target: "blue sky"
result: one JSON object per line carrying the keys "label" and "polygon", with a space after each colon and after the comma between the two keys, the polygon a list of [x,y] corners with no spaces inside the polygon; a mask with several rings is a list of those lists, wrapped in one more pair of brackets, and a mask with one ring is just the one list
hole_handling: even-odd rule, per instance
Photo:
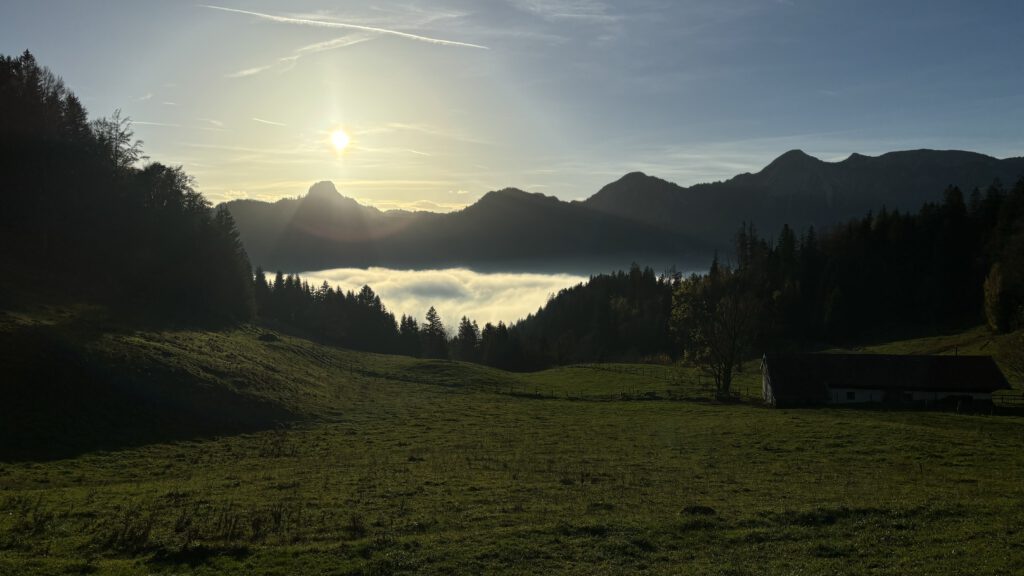
{"label": "blue sky", "polygon": [[[755,171],[787,149],[800,148],[825,160],[911,148],[970,149],[1000,157],[1024,155],[1024,51],[1019,40],[1024,2],[725,0],[630,1],[556,0],[346,2],[208,0],[210,5],[169,1],[97,2],[63,1],[5,2],[0,27],[0,52],[13,54],[29,48],[79,94],[94,117],[122,108],[153,159],[183,165],[210,199],[296,197],[317,180],[332,179],[344,194],[378,206],[444,210],[461,206],[494,189],[513,186],[569,199],[584,198],[628,171],[641,170],[685,185]],[[331,134],[342,129],[352,142],[342,151],[331,145]]]}

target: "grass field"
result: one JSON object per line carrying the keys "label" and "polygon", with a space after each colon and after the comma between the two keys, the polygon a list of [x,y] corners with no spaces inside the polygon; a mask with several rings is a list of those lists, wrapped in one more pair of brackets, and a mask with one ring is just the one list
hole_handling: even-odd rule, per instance
{"label": "grass field", "polygon": [[[353,353],[251,328],[225,332],[98,330],[83,312],[48,309],[5,315],[0,323],[5,346],[57,354],[58,363],[9,359],[15,375],[32,383],[34,392],[5,410],[5,457],[0,463],[0,574],[480,574],[1011,574],[1024,572],[1024,421],[1021,417],[847,409],[775,410],[751,402],[716,404],[695,371],[667,367],[579,366],[522,376],[465,364]],[[950,345],[1012,351],[1016,336],[994,339],[975,331],[938,340],[905,341],[876,349],[936,352]],[[54,445],[45,457],[27,458],[14,442]],[[741,375],[738,387],[757,388],[756,362]],[[54,410],[23,414],[25,405],[49,397]],[[81,382],[111,383],[95,394]],[[1004,369],[1016,356],[1000,354]]]}

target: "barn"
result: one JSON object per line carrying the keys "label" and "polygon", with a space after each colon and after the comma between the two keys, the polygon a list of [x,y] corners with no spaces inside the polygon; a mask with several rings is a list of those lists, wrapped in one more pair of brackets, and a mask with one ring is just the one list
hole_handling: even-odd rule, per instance
{"label": "barn", "polygon": [[880,404],[927,407],[951,406],[966,403],[991,403],[993,391],[1011,388],[1005,377],[991,356],[966,356],[849,354],[806,353],[802,354],[766,354],[762,360],[762,391],[765,402],[773,406]]}

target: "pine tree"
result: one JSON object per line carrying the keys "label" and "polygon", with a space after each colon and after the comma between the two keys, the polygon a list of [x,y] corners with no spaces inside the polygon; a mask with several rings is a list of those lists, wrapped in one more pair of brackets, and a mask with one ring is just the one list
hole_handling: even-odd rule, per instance
{"label": "pine tree", "polygon": [[402,315],[399,327],[399,338],[400,352],[410,356],[419,357],[422,352],[421,338],[419,325],[416,319],[411,316]]}
{"label": "pine tree", "polygon": [[474,362],[478,361],[479,355],[479,344],[480,332],[478,326],[475,321],[471,321],[465,316],[463,316],[458,327],[458,334],[456,338],[456,351],[458,359],[469,362]]}
{"label": "pine tree", "polygon": [[269,284],[264,271],[261,266],[257,266],[254,279],[254,297],[256,305],[257,314],[261,316],[266,316],[269,312],[271,293],[271,288]]}
{"label": "pine tree", "polygon": [[447,358],[448,356],[446,331],[438,313],[432,305],[425,315],[425,323],[421,330],[424,356],[428,358]]}

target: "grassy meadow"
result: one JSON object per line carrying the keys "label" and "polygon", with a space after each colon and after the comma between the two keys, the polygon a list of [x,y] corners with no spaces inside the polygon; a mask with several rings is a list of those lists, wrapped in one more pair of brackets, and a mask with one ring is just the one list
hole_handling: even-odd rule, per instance
{"label": "grassy meadow", "polygon": [[[3,410],[4,455],[0,462],[0,574],[583,574],[1014,574],[1024,570],[1024,417],[843,409],[775,410],[749,399],[760,382],[756,362],[750,362],[737,383],[749,400],[733,404],[713,403],[704,380],[692,369],[628,365],[567,367],[534,374],[510,374],[481,366],[343,351],[251,327],[228,332],[107,330],[89,311],[48,308],[6,314],[0,321],[7,366],[33,389]],[[949,345],[1013,351],[1018,335],[994,340],[980,330],[940,339],[910,340],[871,349],[931,352]],[[999,354],[1010,378],[1020,383],[1013,355]],[[56,360],[43,363],[26,352],[31,348]],[[53,410],[30,411],[43,398]],[[81,383],[107,382],[96,392]]]}

